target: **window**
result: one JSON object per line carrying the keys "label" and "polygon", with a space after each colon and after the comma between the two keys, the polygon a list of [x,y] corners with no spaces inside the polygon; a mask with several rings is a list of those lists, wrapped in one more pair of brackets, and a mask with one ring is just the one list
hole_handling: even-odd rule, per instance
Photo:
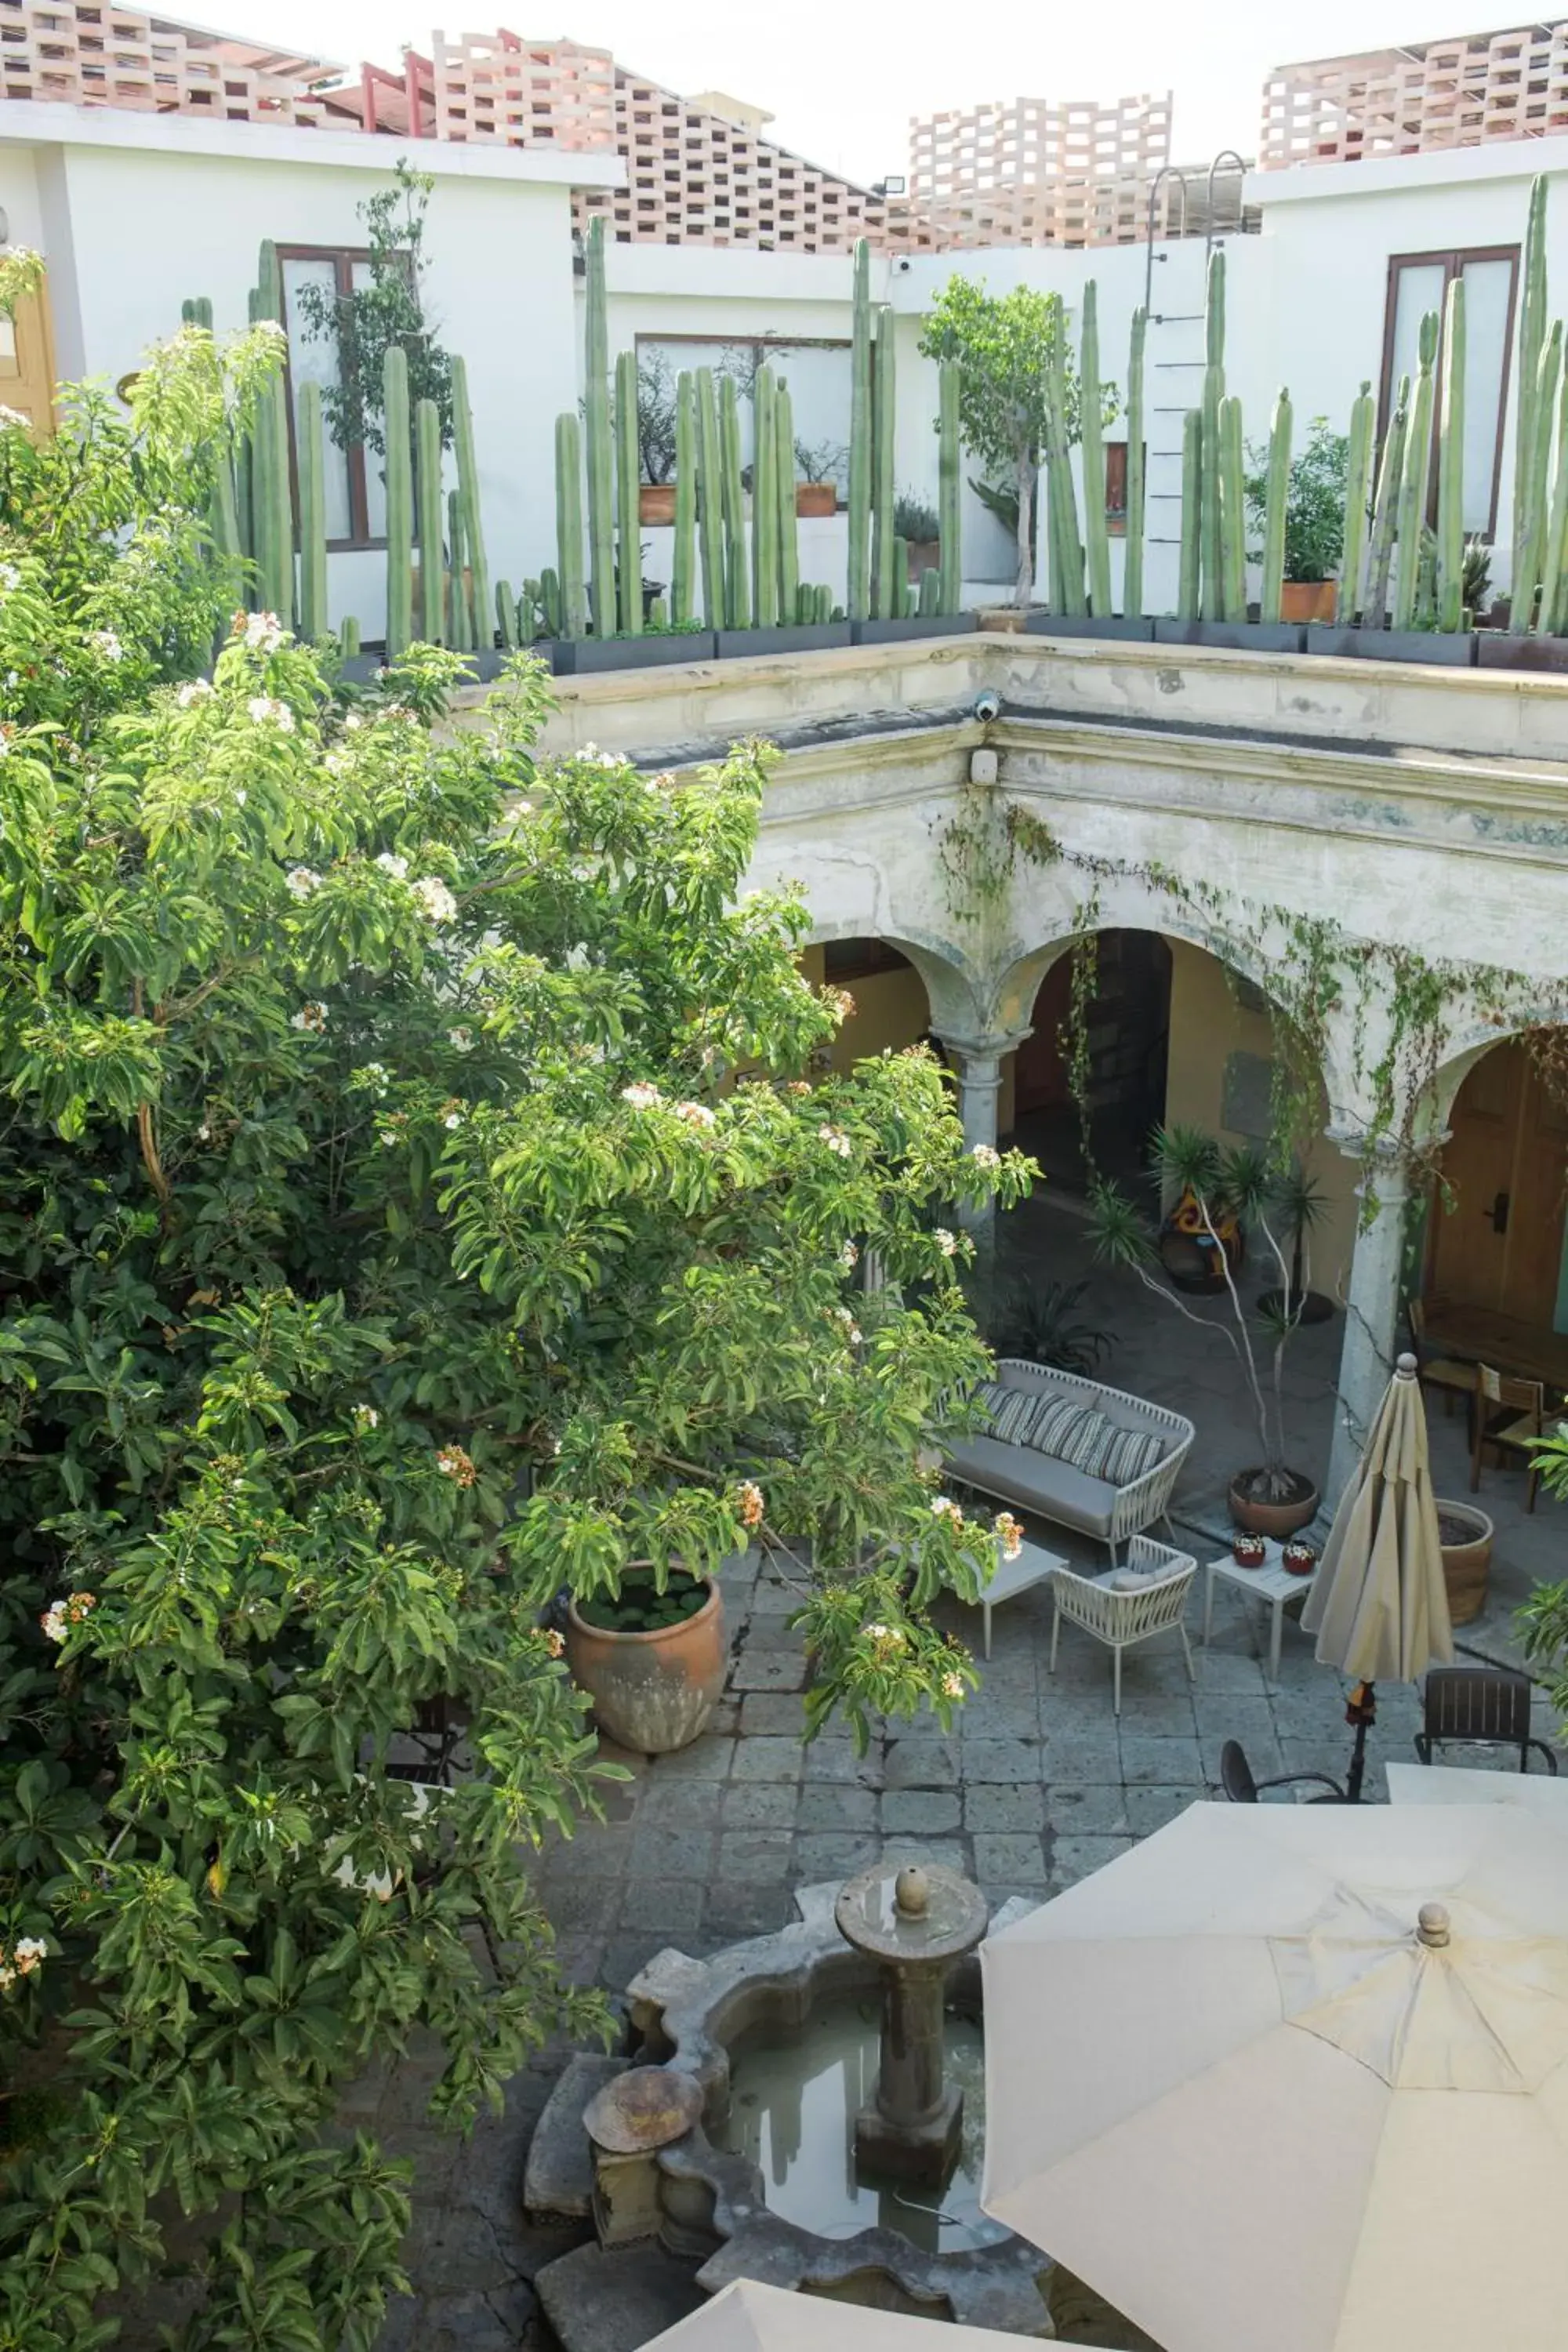
{"label": "window", "polygon": [[[297,486],[296,431],[300,390],[308,381],[335,386],[340,379],[340,357],[335,340],[311,336],[300,311],[299,290],[308,284],[342,298],[370,284],[370,257],[366,249],[285,247],[279,248],[289,356],[291,474]],[[384,545],[385,521],[384,479],[379,457],[359,446],[341,450],[324,425],[324,493],[328,545],[334,551]]]}
{"label": "window", "polygon": [[[1513,327],[1519,247],[1507,246],[1390,257],[1379,417],[1380,439],[1387,425],[1400,376],[1416,373],[1420,321],[1427,310],[1441,312],[1448,283],[1460,277],[1465,286],[1466,328],[1464,466],[1464,529],[1489,539],[1495,532]],[[1436,427],[1441,418],[1435,415],[1433,468],[1428,495],[1429,519],[1436,519]],[[1436,405],[1440,409],[1440,383]]]}
{"label": "window", "polygon": [[833,478],[842,498],[847,489],[853,351],[848,343],[813,339],[791,341],[738,337],[639,335],[636,341],[639,369],[658,371],[667,383],[672,399],[678,373],[709,365],[718,378],[731,374],[740,394],[739,422],[742,468],[750,470],[753,455],[753,415],[751,394],[758,367],[766,362],[789,387],[797,449],[812,452],[824,462],[824,478]]}

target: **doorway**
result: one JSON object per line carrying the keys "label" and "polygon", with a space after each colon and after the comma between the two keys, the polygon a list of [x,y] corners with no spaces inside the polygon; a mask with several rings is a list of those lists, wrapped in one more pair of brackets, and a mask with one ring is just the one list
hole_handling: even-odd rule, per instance
{"label": "doorway", "polygon": [[1554,1328],[1562,1263],[1568,1157],[1568,1108],[1546,1087],[1522,1043],[1508,1042],[1491,1048],[1466,1076],[1454,1104],[1440,1170],[1452,1206],[1438,1199],[1430,1222],[1426,1288],[1449,1303],[1490,1310],[1543,1328]]}
{"label": "doorway", "polygon": [[26,419],[35,440],[52,435],[54,427],[54,356],[47,286],[17,301],[13,319],[0,318],[0,403]]}

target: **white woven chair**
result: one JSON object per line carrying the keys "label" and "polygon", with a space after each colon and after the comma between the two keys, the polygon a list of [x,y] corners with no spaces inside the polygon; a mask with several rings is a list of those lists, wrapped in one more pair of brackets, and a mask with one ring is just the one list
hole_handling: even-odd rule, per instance
{"label": "white woven chair", "polygon": [[1144,1574],[1141,1590],[1116,1591],[1106,1580],[1086,1578],[1063,1566],[1053,1571],[1051,1581],[1055,1607],[1049,1672],[1056,1673],[1059,1632],[1064,1618],[1113,1651],[1113,1711],[1120,1716],[1122,1651],[1173,1629],[1181,1639],[1190,1681],[1195,1677],[1183,1618],[1198,1564],[1193,1557],[1136,1535],[1127,1544],[1127,1568]]}

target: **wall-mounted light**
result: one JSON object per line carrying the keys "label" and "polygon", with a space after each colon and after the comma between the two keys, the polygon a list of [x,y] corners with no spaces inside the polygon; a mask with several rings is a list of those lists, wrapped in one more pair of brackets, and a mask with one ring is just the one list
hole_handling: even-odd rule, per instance
{"label": "wall-mounted light", "polygon": [[904,196],[907,189],[907,181],[903,175],[889,175],[870,186],[869,194],[883,200],[890,196]]}

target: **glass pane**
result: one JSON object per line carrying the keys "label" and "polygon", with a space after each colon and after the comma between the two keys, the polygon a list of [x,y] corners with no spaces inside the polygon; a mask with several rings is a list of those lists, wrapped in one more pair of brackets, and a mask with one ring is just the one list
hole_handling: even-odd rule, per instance
{"label": "glass pane", "polygon": [[1392,370],[1390,386],[1390,412],[1403,374],[1408,374],[1414,383],[1417,371],[1419,331],[1423,316],[1428,311],[1441,314],[1445,280],[1444,264],[1437,262],[1404,265],[1398,271],[1395,280]]}
{"label": "glass pane", "polygon": [[[373,539],[384,538],[386,507],[384,456],[379,452],[367,448],[364,453],[365,490],[368,536]],[[373,282],[370,264],[364,261],[355,261],[351,266],[352,282],[356,292],[365,290]]]}
{"label": "glass pane", "polygon": [[[282,261],[286,320],[289,328],[290,372],[297,415],[300,392],[305,382],[334,386],[339,379],[339,357],[336,336],[316,337],[310,332],[298,305],[299,289],[305,285],[321,288],[330,295],[335,285],[334,264],[329,259],[291,258]],[[349,539],[352,535],[348,456],[336,446],[323,418],[324,464],[324,498],[328,540]]]}
{"label": "glass pane", "polygon": [[1498,425],[1507,358],[1507,328],[1513,264],[1507,258],[1467,262],[1462,268],[1466,310],[1466,337],[1463,517],[1467,533],[1489,530],[1498,453]]}

